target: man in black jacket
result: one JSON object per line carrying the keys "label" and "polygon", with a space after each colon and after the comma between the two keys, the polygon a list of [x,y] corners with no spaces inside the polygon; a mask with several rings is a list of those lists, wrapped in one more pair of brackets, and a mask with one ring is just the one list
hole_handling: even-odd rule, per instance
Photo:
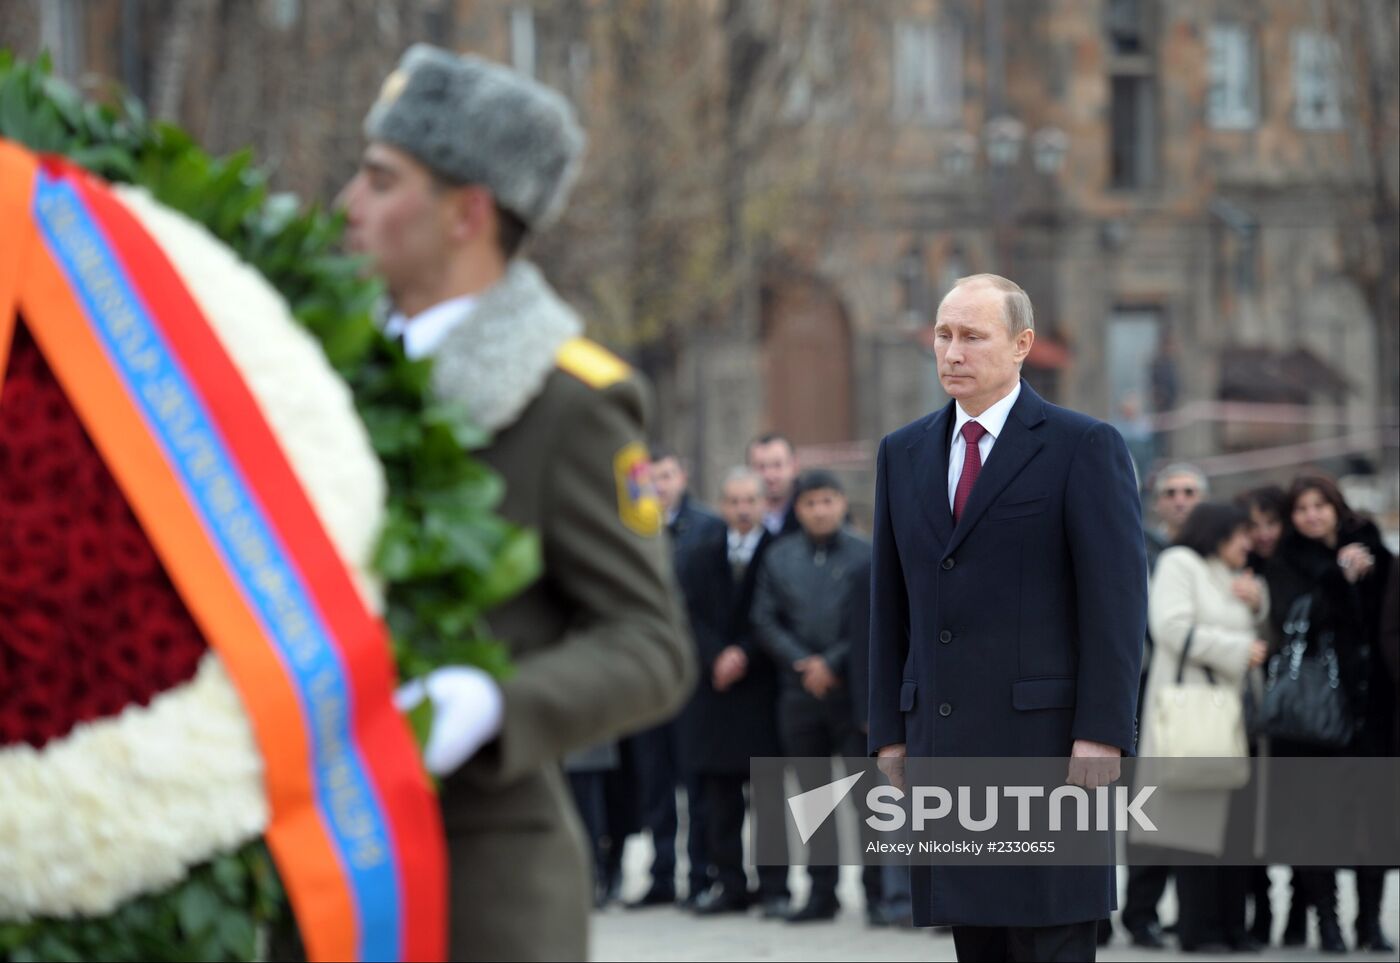
{"label": "man in black jacket", "polygon": [[[864,759],[865,740],[855,725],[850,691],[845,681],[851,640],[842,632],[843,615],[853,570],[870,564],[870,544],[843,529],[848,505],[839,481],[829,471],[813,470],[801,474],[794,488],[794,508],[802,530],[780,538],[766,554],[759,573],[753,618],[756,639],[775,661],[780,682],[779,735],[786,757],[828,757],[838,754]],[[835,893],[839,866],[810,866],[811,891],[807,904],[788,918],[792,923],[833,919],[840,907]],[[798,780],[805,792],[834,779],[828,762],[818,770],[805,765],[797,765]],[[813,837],[813,852],[834,852],[835,821],[831,821]],[[867,903],[878,903],[878,870],[865,874]]]}
{"label": "man in black jacket", "polygon": [[[706,850],[715,872],[714,886],[697,900],[695,911],[702,916],[746,910],[751,903],[743,858],[742,830],[751,757],[770,757],[780,755],[777,727],[777,679],[771,659],[755,645],[750,619],[759,566],[773,539],[761,523],[762,481],[746,469],[735,469],[722,488],[721,511],[725,525],[717,531],[708,530],[677,567],[681,586],[687,602],[701,676],[694,698],[680,718],[682,754],[688,777],[698,780],[706,821]],[[758,895],[765,917],[785,917],[788,907],[787,867],[770,865],[758,868]],[[775,808],[753,812],[754,822],[782,827],[781,800],[774,800]]]}

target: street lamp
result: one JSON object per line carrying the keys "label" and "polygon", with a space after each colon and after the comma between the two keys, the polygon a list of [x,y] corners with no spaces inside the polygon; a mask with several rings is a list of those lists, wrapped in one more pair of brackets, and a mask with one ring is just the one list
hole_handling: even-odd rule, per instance
{"label": "street lamp", "polygon": [[1025,125],[1015,118],[1008,115],[1000,115],[989,120],[985,127],[988,160],[994,169],[1007,170],[1015,166],[1019,158],[1021,146],[1025,136]]}
{"label": "street lamp", "polygon": [[[988,121],[984,133],[988,162],[997,171],[1008,171],[1018,164],[1025,131],[1024,125],[1014,117],[1004,115]],[[1053,176],[1062,169],[1069,145],[1068,135],[1058,127],[1048,126],[1037,130],[1030,136],[1030,154],[1033,166],[1041,174]],[[979,139],[968,131],[958,131],[947,136],[941,154],[940,163],[945,173],[953,177],[964,177],[972,174],[979,148]]]}
{"label": "street lamp", "polygon": [[1031,153],[1034,166],[1041,174],[1052,175],[1058,173],[1061,168],[1068,149],[1068,135],[1062,130],[1055,127],[1045,127],[1036,131],[1031,137]]}

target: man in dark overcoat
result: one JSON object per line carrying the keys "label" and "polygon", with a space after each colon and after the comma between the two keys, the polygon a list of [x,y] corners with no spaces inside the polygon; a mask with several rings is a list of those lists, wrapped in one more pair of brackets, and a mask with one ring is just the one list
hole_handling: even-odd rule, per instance
{"label": "man in dark overcoat", "polygon": [[[1019,376],[1034,337],[1031,302],[1019,285],[994,275],[979,275],[959,281],[940,305],[933,334],[940,381],[953,400],[942,409],[887,436],[879,446],[872,569],[869,748],[886,772],[902,780],[903,758],[1066,756],[1072,781],[1116,776],[1117,758],[1134,749],[1136,700],[1146,616],[1146,560],[1132,463],[1124,440],[1110,425],[1045,402]],[[912,882],[915,923],[921,925],[952,924],[959,959],[1091,960],[1096,952],[1096,921],[1108,916],[1116,901],[1113,866],[1025,866],[914,866]]]}
{"label": "man in dark overcoat", "polygon": [[[695,911],[703,916],[746,910],[752,902],[743,857],[742,828],[746,810],[745,787],[749,780],[751,758],[780,756],[777,723],[778,682],[773,664],[754,639],[750,618],[759,566],[774,538],[762,524],[762,480],[746,469],[736,469],[724,482],[720,507],[724,522],[698,542],[677,567],[696,645],[700,679],[693,699],[681,717],[682,758],[689,777],[698,781],[707,819],[706,850],[715,872],[714,885],[696,901]],[[787,866],[769,865],[758,867],[758,899],[767,917],[784,916],[788,908]],[[754,812],[753,819],[779,828],[782,824],[781,800],[771,800],[779,805],[775,811]]]}

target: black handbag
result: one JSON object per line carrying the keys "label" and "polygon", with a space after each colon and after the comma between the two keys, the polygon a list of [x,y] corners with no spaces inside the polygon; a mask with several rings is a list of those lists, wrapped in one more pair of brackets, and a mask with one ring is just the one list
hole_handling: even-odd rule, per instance
{"label": "black handbag", "polygon": [[1264,694],[1254,720],[1255,734],[1331,749],[1343,748],[1351,742],[1356,728],[1355,718],[1340,679],[1340,666],[1331,630],[1316,633],[1312,652],[1308,650],[1312,597],[1309,593],[1295,600],[1284,623],[1284,642],[1268,662]]}

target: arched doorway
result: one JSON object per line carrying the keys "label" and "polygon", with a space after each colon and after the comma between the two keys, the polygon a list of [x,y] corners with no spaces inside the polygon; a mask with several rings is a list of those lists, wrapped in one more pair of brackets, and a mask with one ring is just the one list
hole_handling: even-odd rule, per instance
{"label": "arched doorway", "polygon": [[765,283],[762,314],[763,350],[767,427],[787,434],[797,446],[848,441],[852,436],[852,391],[851,326],[843,304],[831,286],[818,278],[787,275]]}

